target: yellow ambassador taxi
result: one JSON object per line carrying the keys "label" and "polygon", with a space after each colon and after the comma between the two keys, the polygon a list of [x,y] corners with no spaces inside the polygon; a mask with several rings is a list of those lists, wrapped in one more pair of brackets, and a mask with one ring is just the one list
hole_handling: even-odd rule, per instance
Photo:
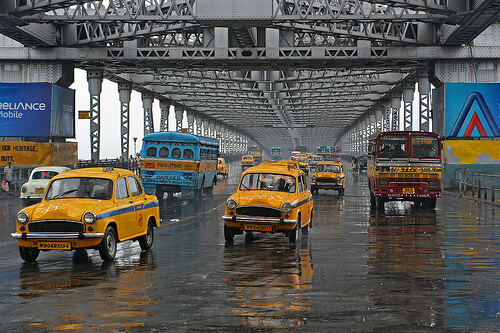
{"label": "yellow ambassador taxi", "polygon": [[224,158],[219,157],[218,159],[217,170],[217,174],[222,175],[225,177],[228,176],[228,166],[226,163]]}
{"label": "yellow ambassador taxi", "polygon": [[233,242],[234,235],[245,232],[250,233],[255,231],[269,233],[280,232],[288,236],[290,243],[296,243],[300,228],[303,234],[307,234],[312,221],[313,213],[313,197],[309,190],[304,172],[299,169],[295,161],[269,161],[245,170],[242,175],[236,192],[227,199],[225,213],[222,218],[225,222],[224,229],[225,240],[229,243]]}
{"label": "yellow ambassador taxi", "polygon": [[339,193],[339,195],[344,195],[346,181],[342,163],[339,161],[320,161],[316,166],[314,172],[311,177],[311,192],[318,194],[319,189],[333,190],[337,190]]}
{"label": "yellow ambassador taxi", "polygon": [[244,168],[250,167],[255,165],[255,161],[253,156],[251,155],[243,155],[241,161],[241,167]]}
{"label": "yellow ambassador taxi", "polygon": [[58,175],[51,179],[41,203],[23,208],[16,216],[16,231],[11,234],[18,242],[21,258],[28,262],[35,261],[41,250],[65,250],[98,249],[102,260],[113,261],[117,250],[117,243],[127,240],[137,240],[141,248],[146,250],[151,248],[154,240],[154,227],[160,227],[159,204],[156,196],[146,194],[137,176],[130,171],[123,169],[103,168],[74,169]]}

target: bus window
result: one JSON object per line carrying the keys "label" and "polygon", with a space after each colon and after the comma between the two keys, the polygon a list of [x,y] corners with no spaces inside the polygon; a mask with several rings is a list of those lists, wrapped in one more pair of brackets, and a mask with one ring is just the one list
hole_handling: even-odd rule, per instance
{"label": "bus window", "polygon": [[172,157],[175,158],[180,158],[181,156],[181,150],[178,148],[174,148],[172,151]]}
{"label": "bus window", "polygon": [[157,148],[155,147],[150,147],[147,149],[146,156],[149,157],[156,157],[157,152]]}
{"label": "bus window", "polygon": [[379,153],[379,157],[406,157],[407,155],[408,137],[405,135],[387,135],[385,136],[381,136],[379,140],[379,144],[378,149]]}
{"label": "bus window", "polygon": [[412,136],[412,157],[419,158],[435,158],[439,157],[439,145],[438,138],[430,136]]}
{"label": "bus window", "polygon": [[159,157],[163,157],[164,158],[168,157],[169,153],[169,149],[166,147],[162,147],[159,152]]}
{"label": "bus window", "polygon": [[184,149],[184,151],[183,158],[186,159],[192,159],[194,158],[194,154],[193,150],[189,149]]}

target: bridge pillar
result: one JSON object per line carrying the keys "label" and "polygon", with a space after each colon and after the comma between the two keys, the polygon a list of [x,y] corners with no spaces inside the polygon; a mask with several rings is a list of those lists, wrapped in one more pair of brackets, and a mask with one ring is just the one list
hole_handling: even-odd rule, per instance
{"label": "bridge pillar", "polygon": [[209,137],[209,122],[208,118],[203,118],[203,123],[204,135],[205,137]]}
{"label": "bridge pillar", "polygon": [[142,93],[142,98],[144,113],[144,135],[154,132],[154,127],[152,110],[152,106],[154,97],[153,94],[148,92],[149,93]]}
{"label": "bridge pillar", "polygon": [[178,132],[182,132],[182,122],[183,118],[184,110],[182,106],[177,106],[176,104],[175,109],[176,127],[176,131]]}
{"label": "bridge pillar", "polygon": [[404,84],[403,85],[403,91],[404,113],[404,130],[407,131],[411,131],[412,129],[413,119],[412,121],[413,115],[413,102],[415,90],[415,84],[413,83],[406,83]]}
{"label": "bridge pillar", "polygon": [[379,108],[375,110],[376,125],[375,132],[376,133],[378,133],[383,131],[383,127],[384,111],[386,111],[382,108]]}
{"label": "bridge pillar", "polygon": [[421,69],[417,72],[418,84],[418,88],[420,100],[419,107],[419,114],[420,118],[419,123],[420,130],[427,132],[431,130],[431,125],[430,100],[429,96],[430,92],[430,86],[428,70],[426,69]]}
{"label": "bridge pillar", "polygon": [[132,88],[130,83],[119,83],[118,86],[119,97],[121,109],[121,157],[125,159],[129,158],[129,139],[130,129],[129,125],[130,113],[130,99]]}
{"label": "bridge pillar", "polygon": [[391,93],[391,99],[392,119],[392,123],[391,130],[396,131],[400,130],[399,117],[399,113],[401,105],[401,93],[399,92],[393,92],[395,93]]}
{"label": "bridge pillar", "polygon": [[188,133],[192,134],[196,134],[194,132],[194,122],[195,116],[193,112],[189,111],[188,110],[187,115],[188,129]]}
{"label": "bridge pillar", "polygon": [[384,111],[384,119],[383,130],[384,132],[389,131],[390,131],[391,127],[390,117],[391,115],[391,103],[392,102],[388,101],[383,105]]}
{"label": "bridge pillar", "polygon": [[209,125],[210,135],[211,138],[216,138],[215,129],[216,125],[215,122],[211,121],[210,121]]}
{"label": "bridge pillar", "polygon": [[222,142],[221,129],[221,125],[220,123],[216,123],[215,128],[216,133],[215,135],[215,139],[216,137],[219,143],[219,152],[222,152]]}
{"label": "bridge pillar", "polygon": [[169,129],[169,120],[170,108],[171,104],[169,100],[163,99],[160,102],[161,117],[160,120],[160,131],[168,131]]}
{"label": "bridge pillar", "polygon": [[95,162],[99,162],[100,156],[100,94],[102,89],[103,73],[103,69],[93,69],[87,71],[87,79],[89,88],[90,98],[90,137],[91,159]]}
{"label": "bridge pillar", "polygon": [[203,129],[202,124],[203,126],[203,121],[202,116],[197,116],[196,119],[196,127],[197,129],[196,134],[199,136],[203,136]]}

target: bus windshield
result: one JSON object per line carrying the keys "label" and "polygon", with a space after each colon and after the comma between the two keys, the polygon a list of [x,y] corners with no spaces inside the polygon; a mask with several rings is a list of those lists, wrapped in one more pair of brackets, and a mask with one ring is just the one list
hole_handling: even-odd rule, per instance
{"label": "bus windshield", "polygon": [[413,135],[411,141],[411,145],[412,149],[411,156],[415,158],[439,158],[439,142],[437,137],[429,136]]}
{"label": "bus windshield", "polygon": [[378,152],[378,156],[384,158],[384,157],[389,158],[407,157],[408,137],[407,135],[382,135],[379,140]]}

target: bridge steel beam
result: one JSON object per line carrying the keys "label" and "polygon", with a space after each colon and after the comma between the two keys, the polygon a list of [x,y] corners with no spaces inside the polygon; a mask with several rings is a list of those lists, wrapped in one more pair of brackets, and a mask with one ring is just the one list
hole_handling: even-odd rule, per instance
{"label": "bridge steel beam", "polygon": [[143,104],[144,116],[144,135],[154,132],[153,112],[153,108],[154,94],[147,92],[145,92],[141,94]]}
{"label": "bridge steel beam", "polygon": [[161,113],[160,122],[160,126],[159,130],[163,132],[169,130],[169,122],[170,108],[171,104],[169,100],[165,99],[161,99],[160,102],[160,109]]}
{"label": "bridge steel beam", "polygon": [[104,71],[101,69],[93,69],[87,71],[87,78],[90,96],[90,137],[91,159],[95,162],[99,162],[100,158],[100,94],[102,89],[103,73]]}
{"label": "bridge steel beam", "polygon": [[175,105],[174,109],[175,109],[176,128],[177,133],[178,132],[182,132],[182,125],[184,113],[184,109],[183,107],[179,105]]}
{"label": "bridge steel beam", "polygon": [[121,126],[121,157],[125,159],[129,158],[129,142],[130,128],[129,124],[130,114],[130,100],[132,88],[130,83],[119,83],[118,86],[119,98],[121,110],[120,111],[121,118],[120,122]]}
{"label": "bridge steel beam", "polygon": [[404,117],[403,118],[404,122],[403,127],[405,131],[411,131],[413,126],[413,106],[415,83],[404,83],[402,89],[403,87],[403,99],[404,109],[403,113]]}

